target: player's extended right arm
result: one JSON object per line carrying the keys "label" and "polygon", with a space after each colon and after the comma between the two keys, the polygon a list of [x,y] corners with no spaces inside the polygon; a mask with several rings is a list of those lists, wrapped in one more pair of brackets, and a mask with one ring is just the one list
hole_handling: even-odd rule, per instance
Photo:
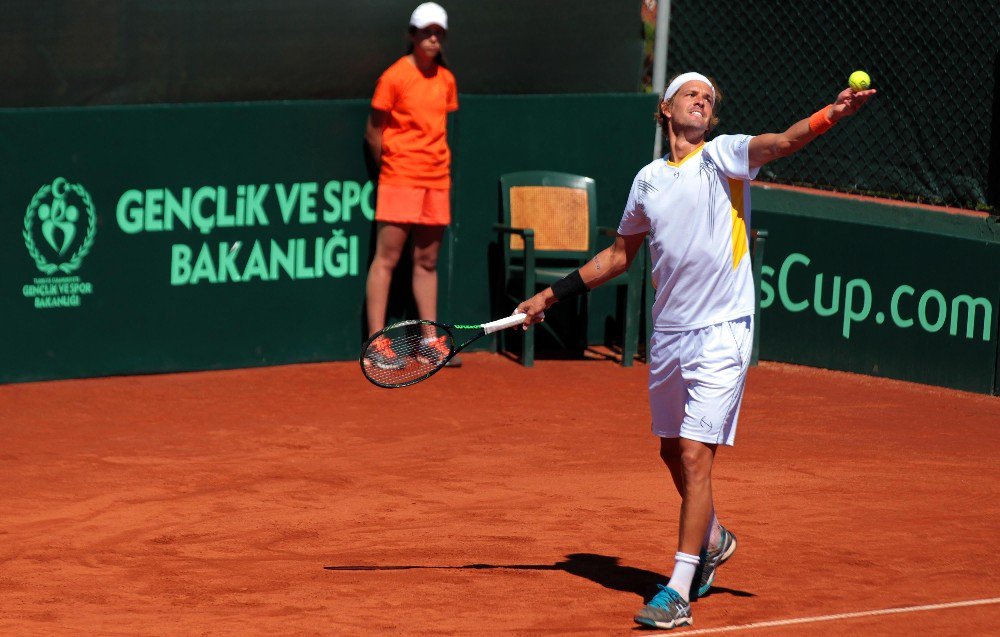
{"label": "player's extended right arm", "polygon": [[838,95],[835,102],[810,117],[797,122],[782,133],[771,133],[754,136],[749,143],[748,158],[751,169],[761,167],[770,161],[791,155],[801,149],[842,118],[856,113],[877,90],[873,89],[856,91],[849,88],[841,91]]}
{"label": "player's extended right arm", "polygon": [[371,150],[375,163],[381,165],[382,143],[382,133],[386,125],[389,113],[376,109],[372,109],[366,122],[365,139]]}
{"label": "player's extended right arm", "polygon": [[559,299],[553,288],[574,290],[574,285],[578,286],[580,282],[567,284],[567,280],[572,281],[577,275],[582,282],[584,289],[574,291],[585,292],[595,288],[625,272],[631,265],[647,233],[631,235],[617,235],[614,243],[560,282],[542,291],[518,305],[516,312],[523,312],[527,314],[524,327],[544,320],[544,311],[556,303]]}

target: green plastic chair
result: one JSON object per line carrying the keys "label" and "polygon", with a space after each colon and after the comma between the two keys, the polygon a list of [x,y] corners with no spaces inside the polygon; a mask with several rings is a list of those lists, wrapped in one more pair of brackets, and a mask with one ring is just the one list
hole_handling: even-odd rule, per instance
{"label": "green plastic chair", "polygon": [[[562,278],[594,256],[598,235],[616,237],[615,229],[597,227],[596,183],[592,178],[550,171],[526,171],[502,175],[499,181],[501,205],[501,223],[494,226],[499,235],[503,261],[503,290],[510,302],[520,302]],[[619,315],[618,320],[622,327],[622,366],[631,366],[638,347],[643,275],[645,268],[641,255],[637,257],[629,271],[606,284],[626,286],[624,316]],[[588,304],[586,295],[579,300],[579,331],[572,336],[581,344],[587,346],[587,322]],[[535,337],[534,326],[524,332],[522,363],[528,367],[533,366]],[[567,342],[546,323],[541,323],[559,343],[566,348]],[[505,338],[502,332],[499,337],[500,351],[506,351]],[[519,291],[520,299],[509,293],[513,288]]]}

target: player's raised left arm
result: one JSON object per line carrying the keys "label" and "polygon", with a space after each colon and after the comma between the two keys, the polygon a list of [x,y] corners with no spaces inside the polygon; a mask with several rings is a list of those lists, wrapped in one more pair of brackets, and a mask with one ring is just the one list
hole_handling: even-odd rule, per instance
{"label": "player's raised left arm", "polygon": [[750,169],[758,168],[769,162],[795,153],[831,127],[839,120],[855,113],[876,93],[876,89],[856,90],[847,88],[840,93],[834,103],[822,109],[810,117],[798,121],[782,133],[772,133],[757,135],[751,139],[748,150]]}

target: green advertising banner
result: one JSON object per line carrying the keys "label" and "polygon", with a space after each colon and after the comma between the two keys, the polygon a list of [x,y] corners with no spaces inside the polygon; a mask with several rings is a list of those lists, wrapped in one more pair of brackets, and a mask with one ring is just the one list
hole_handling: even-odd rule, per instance
{"label": "green advertising banner", "polygon": [[[363,308],[365,280],[374,236],[375,177],[365,159],[362,140],[368,100],[345,101],[0,110],[0,330],[0,382],[139,373],[211,369],[355,358],[366,331]],[[635,170],[646,161],[652,141],[652,97],[639,95],[464,97],[449,130],[454,157],[453,219],[439,259],[440,317],[454,322],[488,320],[493,314],[489,253],[497,238],[491,227],[498,219],[497,183],[502,172],[538,168],[581,172],[598,180],[603,215],[615,224]],[[401,263],[393,282],[389,319],[414,316],[406,263]],[[596,120],[609,123],[584,135]]]}
{"label": "green advertising banner", "polygon": [[353,357],[360,337],[363,289],[374,200],[359,141],[367,103],[190,106],[0,111],[0,209],[4,210],[0,253],[3,344],[0,381],[231,367]]}
{"label": "green advertising banner", "polygon": [[996,389],[998,311],[1000,307],[1000,241],[983,237],[991,232],[988,220],[967,218],[933,219],[943,213],[920,211],[925,219],[899,213],[901,209],[811,196],[770,193],[754,189],[754,225],[769,231],[762,276],[761,358],[863,373],[987,393]]}

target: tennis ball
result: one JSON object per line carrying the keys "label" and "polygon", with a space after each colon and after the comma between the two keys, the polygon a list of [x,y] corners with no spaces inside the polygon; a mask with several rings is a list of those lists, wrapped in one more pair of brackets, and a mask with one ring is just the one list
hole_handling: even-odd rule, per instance
{"label": "tennis ball", "polygon": [[849,87],[855,91],[859,91],[867,89],[872,84],[869,76],[865,71],[857,70],[850,75],[849,80]]}

